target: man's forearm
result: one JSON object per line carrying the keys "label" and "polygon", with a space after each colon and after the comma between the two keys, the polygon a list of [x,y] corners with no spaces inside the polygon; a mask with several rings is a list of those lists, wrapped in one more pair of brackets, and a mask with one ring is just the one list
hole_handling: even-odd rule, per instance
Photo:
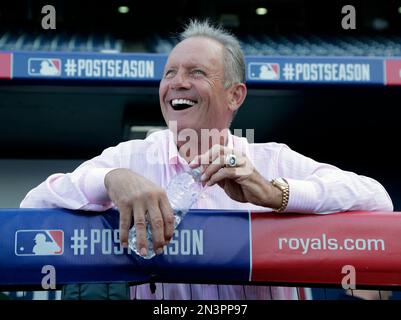
{"label": "man's forearm", "polygon": [[287,179],[290,186],[290,192],[289,203],[286,211],[298,212],[323,213],[331,213],[343,211],[393,211],[392,201],[383,187],[375,180],[348,172],[336,170],[331,175],[318,176],[314,176],[304,181],[301,180]]}
{"label": "man's forearm", "polygon": [[[22,201],[20,205],[21,208],[64,208],[78,210],[103,211],[111,208],[112,204],[104,192],[105,188],[99,171],[92,171],[95,169],[87,169],[90,171],[82,170],[73,174],[55,174],[50,176],[42,183],[30,191]],[[101,180],[100,184],[96,181]]]}
{"label": "man's forearm", "polygon": [[289,202],[286,211],[293,212],[318,213],[330,213],[342,211],[393,211],[393,205],[391,199],[382,185],[376,180],[347,171],[342,170],[334,166],[324,163],[320,163],[291,150],[287,146],[283,146],[276,164],[280,164],[278,172],[278,176],[286,178],[289,184],[290,190]]}

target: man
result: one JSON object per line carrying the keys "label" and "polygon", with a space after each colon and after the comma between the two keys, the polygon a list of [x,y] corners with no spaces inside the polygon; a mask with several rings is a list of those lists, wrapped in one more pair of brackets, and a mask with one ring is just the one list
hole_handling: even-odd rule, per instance
{"label": "man", "polygon": [[[127,247],[129,227],[133,221],[137,230],[137,242],[142,256],[147,254],[145,233],[147,222],[151,225],[155,251],[160,254],[173,235],[174,218],[165,191],[168,182],[178,173],[202,165],[202,182],[205,188],[202,198],[195,204],[194,208],[216,209],[275,210],[283,213],[288,212],[328,213],[349,210],[374,210],[393,211],[392,202],[383,187],[373,179],[343,171],[331,165],[319,163],[293,151],[283,144],[270,143],[262,144],[249,144],[246,139],[234,136],[227,129],[246,96],[244,57],[238,41],[228,33],[205,22],[192,21],[182,34],[182,39],[169,55],[159,89],[160,105],[164,118],[170,129],[154,133],[144,140],[133,140],[105,150],[101,155],[84,163],[70,174],[55,174],[30,192],[22,202],[20,207],[60,207],[74,209],[101,211],[116,206],[120,213],[120,237],[123,245]],[[196,299],[251,299],[292,298],[296,295],[293,288],[216,285],[158,284],[154,295],[147,285],[137,286],[135,298]]]}

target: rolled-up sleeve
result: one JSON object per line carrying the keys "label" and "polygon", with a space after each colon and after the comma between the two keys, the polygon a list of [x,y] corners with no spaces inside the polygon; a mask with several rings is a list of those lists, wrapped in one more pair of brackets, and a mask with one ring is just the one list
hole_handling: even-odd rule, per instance
{"label": "rolled-up sleeve", "polygon": [[53,174],[40,184],[29,192],[22,201],[20,205],[21,208],[64,208],[77,210],[102,211],[112,208],[113,204],[109,198],[104,183],[104,179],[107,173],[116,168],[120,167],[120,150],[119,146],[108,148],[100,155],[83,163],[71,173],[57,173]]}
{"label": "rolled-up sleeve", "polygon": [[347,171],[342,170],[334,166],[316,161],[300,154],[283,145],[278,155],[277,160],[278,175],[285,178],[289,182],[290,194],[289,201],[286,211],[291,212],[319,213],[323,214],[344,211],[393,211],[393,205],[391,199],[383,186],[374,179]]}

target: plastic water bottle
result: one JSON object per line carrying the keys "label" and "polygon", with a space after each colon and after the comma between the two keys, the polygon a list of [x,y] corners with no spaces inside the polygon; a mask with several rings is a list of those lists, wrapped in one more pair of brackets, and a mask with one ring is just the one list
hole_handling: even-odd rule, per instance
{"label": "plastic water bottle", "polygon": [[[201,170],[199,167],[190,171],[185,171],[175,176],[170,182],[167,187],[166,193],[174,213],[175,220],[174,225],[175,230],[185,216],[188,211],[198,199],[202,191],[202,187],[200,182]],[[149,223],[147,223],[146,231],[147,249],[147,256],[142,257],[146,259],[149,259],[155,256],[152,239],[151,227]],[[136,230],[134,225],[129,232],[129,241],[128,241],[130,249],[137,254],[140,255],[136,243]]]}

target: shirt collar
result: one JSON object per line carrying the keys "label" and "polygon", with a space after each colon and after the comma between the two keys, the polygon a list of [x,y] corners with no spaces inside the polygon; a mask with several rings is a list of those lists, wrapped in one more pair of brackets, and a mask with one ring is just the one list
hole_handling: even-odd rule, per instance
{"label": "shirt collar", "polygon": [[[185,159],[179,154],[177,146],[175,142],[173,132],[170,130],[168,130],[168,158],[169,164],[171,164],[175,165],[179,163],[183,164],[187,163]],[[234,141],[233,136],[230,131],[229,129],[228,131],[227,144],[227,148],[234,149]]]}

